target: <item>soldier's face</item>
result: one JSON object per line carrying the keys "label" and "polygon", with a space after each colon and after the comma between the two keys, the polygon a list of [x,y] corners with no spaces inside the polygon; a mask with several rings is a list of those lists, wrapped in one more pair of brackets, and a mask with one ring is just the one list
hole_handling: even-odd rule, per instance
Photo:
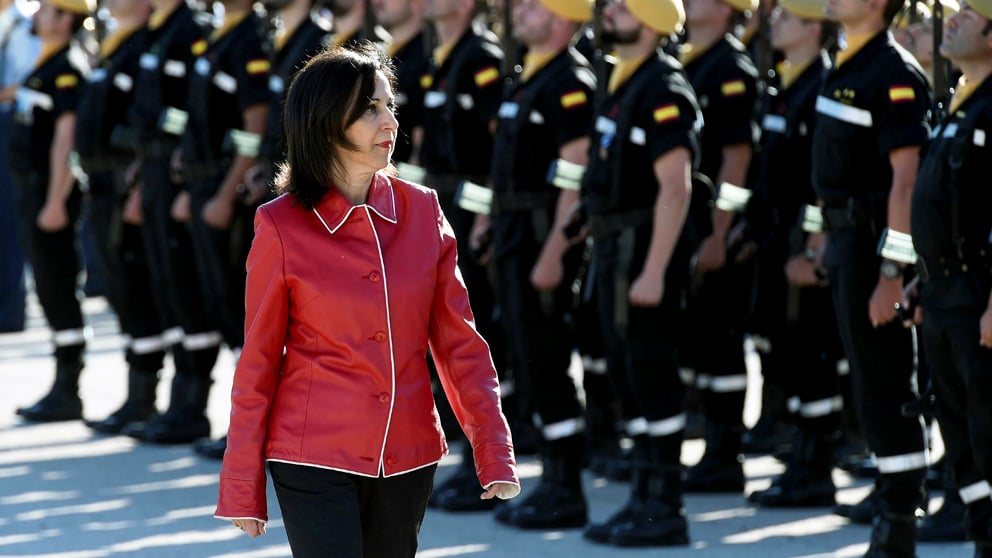
{"label": "soldier's face", "polygon": [[457,13],[461,0],[425,0],[424,18],[428,20],[437,21],[451,17]]}
{"label": "soldier's face", "polygon": [[904,45],[917,59],[920,64],[926,66],[932,64],[933,50],[933,28],[932,21],[928,20],[922,22],[911,24],[907,30],[907,45]]}
{"label": "soldier's face", "polygon": [[328,0],[327,5],[333,15],[337,16],[341,16],[349,14],[355,8],[358,3],[358,0]]}
{"label": "soldier's face", "polygon": [[686,23],[690,26],[694,23],[698,24],[717,20],[726,21],[732,8],[719,0],[685,0],[684,5],[686,12]]}
{"label": "soldier's face", "polygon": [[388,30],[389,29],[408,21],[414,16],[414,4],[422,4],[421,0],[372,0],[372,6],[378,23]]}
{"label": "soldier's face", "polygon": [[530,46],[541,43],[550,35],[553,18],[553,14],[538,0],[522,0],[513,8],[513,34],[524,44]]}
{"label": "soldier's face", "polygon": [[389,163],[394,149],[398,125],[393,109],[394,97],[386,77],[380,72],[376,79],[376,88],[372,99],[360,99],[356,101],[365,105],[362,116],[345,130],[345,137],[358,148],[354,151],[346,149],[338,149],[337,156],[342,164],[342,170],[350,176],[365,173],[373,173],[386,167]]}
{"label": "soldier's face", "polygon": [[59,11],[55,6],[46,0],[42,0],[38,9],[32,17],[32,33],[43,40],[57,34],[59,29],[60,19],[69,16]]}
{"label": "soldier's face", "polygon": [[769,22],[771,31],[770,36],[772,46],[777,49],[786,51],[804,42],[810,31],[809,27],[804,20],[779,7],[772,12]]}
{"label": "soldier's face", "polygon": [[961,10],[949,18],[945,24],[943,31],[943,38],[940,50],[943,55],[955,62],[974,60],[987,60],[992,54],[992,32],[983,33],[990,21],[966,4],[962,4]]}
{"label": "soldier's face", "polygon": [[114,18],[125,17],[134,14],[141,10],[147,9],[148,0],[108,0],[104,5]]}
{"label": "soldier's face", "polygon": [[613,0],[607,4],[603,11],[603,42],[616,45],[631,44],[637,42],[642,27],[640,23],[630,12],[624,0]]}
{"label": "soldier's face", "polygon": [[877,0],[827,0],[825,14],[827,18],[838,23],[856,23],[864,20],[868,14],[870,5],[877,2]]}

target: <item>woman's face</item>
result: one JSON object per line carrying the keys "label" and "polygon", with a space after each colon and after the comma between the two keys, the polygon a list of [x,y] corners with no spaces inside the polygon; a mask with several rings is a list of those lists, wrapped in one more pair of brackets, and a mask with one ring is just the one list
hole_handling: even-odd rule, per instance
{"label": "woman's face", "polygon": [[340,148],[338,156],[348,174],[363,173],[374,173],[386,167],[389,163],[394,149],[397,130],[397,122],[394,112],[394,96],[386,76],[379,72],[376,77],[376,87],[372,99],[361,99],[357,101],[365,105],[361,117],[345,130],[346,138],[357,148],[355,151]]}

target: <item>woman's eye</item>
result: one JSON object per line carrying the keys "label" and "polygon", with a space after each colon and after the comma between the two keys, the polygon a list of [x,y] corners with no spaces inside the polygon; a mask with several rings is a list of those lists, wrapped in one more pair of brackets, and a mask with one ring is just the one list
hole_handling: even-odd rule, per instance
{"label": "woman's eye", "polygon": [[366,108],[366,112],[371,114],[375,114],[377,112],[377,108],[375,104],[373,104],[375,103],[371,104]]}

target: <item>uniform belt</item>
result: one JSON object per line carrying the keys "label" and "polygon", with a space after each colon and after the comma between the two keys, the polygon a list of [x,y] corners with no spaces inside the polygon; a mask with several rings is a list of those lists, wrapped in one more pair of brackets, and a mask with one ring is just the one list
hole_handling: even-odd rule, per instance
{"label": "uniform belt", "polygon": [[540,209],[548,209],[556,204],[558,196],[558,192],[520,192],[518,193],[495,193],[493,197],[492,208],[492,214],[495,215],[503,213],[528,211]]}
{"label": "uniform belt", "polygon": [[992,258],[987,252],[973,257],[963,259],[956,257],[950,257],[928,258],[921,255],[917,261],[917,268],[921,278],[925,282],[938,279],[951,277],[955,275],[982,270],[989,272],[992,268]]}
{"label": "uniform belt", "polygon": [[199,162],[197,163],[188,163],[183,165],[183,176],[188,184],[197,182],[205,179],[225,175],[231,164],[223,162]]}
{"label": "uniform belt", "polygon": [[122,156],[114,155],[113,156],[97,157],[84,157],[80,159],[80,165],[85,172],[90,175],[118,172],[124,172],[133,160]]}
{"label": "uniform belt", "polygon": [[[849,198],[823,204],[822,212],[824,229],[828,231],[843,228],[867,226],[872,225],[877,213],[886,206],[877,204],[876,201],[885,203],[885,199],[881,197],[875,198]],[[882,211],[879,216],[885,216]]]}
{"label": "uniform belt", "polygon": [[634,210],[590,216],[588,220],[588,226],[591,235],[595,238],[611,235],[628,228],[632,228],[650,223],[653,221],[653,209],[638,209]]}
{"label": "uniform belt", "polygon": [[153,139],[138,142],[137,146],[137,151],[140,156],[149,158],[166,156],[170,156],[178,146],[178,142],[174,140]]}

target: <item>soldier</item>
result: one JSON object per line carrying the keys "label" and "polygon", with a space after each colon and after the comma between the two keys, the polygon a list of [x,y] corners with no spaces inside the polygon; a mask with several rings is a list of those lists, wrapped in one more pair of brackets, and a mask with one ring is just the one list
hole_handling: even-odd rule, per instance
{"label": "soldier", "polygon": [[[455,205],[455,193],[465,180],[481,185],[488,184],[493,146],[492,128],[500,102],[502,81],[500,71],[503,56],[490,33],[474,27],[473,22],[478,6],[477,0],[427,0],[424,16],[434,24],[439,44],[433,54],[431,75],[425,82],[424,138],[418,160],[428,173],[427,183],[437,190],[441,206],[455,232],[460,255],[459,266],[468,290],[480,333],[491,343],[498,327],[494,319],[494,299],[486,268],[473,254],[468,242],[475,215]],[[479,500],[477,479],[470,450],[463,452],[464,460],[457,472],[435,489],[430,506],[453,510],[492,510],[493,500]],[[476,241],[474,254],[481,252]],[[494,349],[494,357],[499,358],[499,349]]]}
{"label": "soldier", "polygon": [[33,18],[33,31],[41,41],[43,47],[33,70],[16,93],[16,111],[8,149],[10,167],[16,190],[20,240],[33,271],[37,296],[53,334],[56,365],[55,379],[50,392],[34,405],[17,409],[17,414],[29,421],[40,422],[73,420],[82,418],[82,404],[78,394],[78,380],[83,367],[86,336],[77,285],[80,270],[75,231],[82,196],[69,169],[69,155],[72,150],[77,107],[87,69],[83,53],[71,41],[93,9],[93,4],[84,0],[43,0]]}
{"label": "soldier", "polygon": [[903,300],[903,262],[908,261],[905,238],[909,232],[909,207],[921,148],[928,135],[927,111],[931,103],[925,73],[907,52],[895,45],[887,27],[902,5],[902,0],[837,0],[827,3],[826,17],[843,25],[847,44],[837,55],[837,66],[827,74],[816,103],[817,120],[813,143],[813,185],[819,199],[828,236],[826,263],[844,353],[850,361],[854,400],[869,449],[874,453],[879,473],[875,481],[876,517],[868,556],[912,556],[915,549],[915,512],[923,502],[923,481],[929,457],[920,415],[903,415],[903,405],[917,398],[913,385],[913,351],[910,331],[897,322],[895,305]]}
{"label": "soldier", "polygon": [[216,361],[221,338],[208,319],[193,253],[191,237],[186,227],[171,216],[171,207],[180,189],[169,167],[169,161],[185,125],[188,71],[192,71],[193,51],[202,44],[203,32],[190,7],[182,0],[151,0],[154,9],[149,19],[147,46],[139,58],[139,69],[134,81],[134,95],[128,118],[136,137],[140,182],[142,231],[155,305],[161,317],[165,344],[171,347],[175,369],[168,410],[163,415],[124,426],[124,434],[156,442],[188,443],[210,431],[205,417],[195,417],[196,401],[205,400],[211,371]]}
{"label": "soldier", "polygon": [[628,502],[607,521],[585,529],[586,539],[621,546],[660,546],[688,544],[689,538],[683,503],[680,457],[686,422],[684,388],[679,376],[676,333],[682,320],[682,303],[689,275],[689,260],[697,245],[695,226],[686,220],[690,204],[692,162],[698,151],[697,136],[701,123],[700,111],[691,87],[678,62],[657,49],[682,27],[685,13],[680,2],[668,0],[623,0],[609,3],[603,13],[603,40],[614,45],[619,59],[609,81],[608,96],[598,107],[589,165],[583,181],[583,197],[594,242],[594,273],[612,383],[620,395],[627,432],[634,439],[632,485]]}
{"label": "soldier", "polygon": [[582,527],[588,519],[581,478],[584,441],[583,411],[569,370],[574,340],[567,317],[572,305],[572,288],[582,255],[582,245],[572,247],[563,230],[578,199],[578,190],[562,190],[549,183],[549,171],[557,161],[584,166],[587,158],[595,77],[587,60],[569,46],[584,22],[592,18],[589,0],[521,0],[513,9],[513,34],[528,50],[521,73],[507,89],[500,110],[493,157],[493,203],[491,221],[496,290],[508,347],[513,351],[514,370],[534,406],[543,438],[543,469],[540,483],[520,504],[497,509],[496,520],[522,528],[555,528]]}
{"label": "soldier", "polygon": [[768,507],[807,506],[833,506],[835,489],[831,474],[834,450],[839,433],[843,403],[836,366],[840,351],[824,271],[815,259],[823,234],[805,236],[798,228],[802,206],[815,202],[810,176],[816,100],[823,72],[830,64],[826,47],[833,43],[836,35],[834,23],[824,21],[825,0],[781,0],[770,16],[771,46],[785,55],[776,71],[778,86],[767,90],[766,109],[762,119],[762,137],[757,159],[756,181],[743,224],[757,252],[753,311],[763,322],[762,333],[773,348],[762,360],[763,368],[775,368],[789,396],[796,397],[794,409],[798,428],[786,472],[773,481],[771,488],[750,494],[750,501]]}
{"label": "soldier", "polygon": [[690,332],[686,339],[706,417],[704,457],[687,472],[686,490],[704,492],[742,492],[744,487],[741,447],[743,430],[743,409],[747,375],[744,358],[744,321],[749,303],[752,268],[747,262],[736,261],[736,247],[728,245],[728,234],[748,192],[745,184],[756,135],[753,119],[757,95],[757,72],[741,44],[731,33],[736,23],[757,7],[757,0],[691,0],[686,4],[689,41],[682,53],[685,70],[699,99],[706,125],[702,135],[700,172],[715,185],[719,196],[712,217],[712,232],[703,239],[697,256],[696,273],[701,277],[689,303]]}
{"label": "soldier", "polygon": [[330,40],[330,46],[338,46],[346,43],[357,44],[366,38],[378,44],[386,44],[390,38],[381,27],[372,24],[372,14],[368,13],[368,0],[327,0],[327,4],[332,15],[333,33]]}
{"label": "soldier", "polygon": [[147,46],[148,31],[145,27],[152,8],[147,0],[112,0],[105,5],[116,23],[115,30],[101,42],[99,59],[80,100],[76,129],[76,150],[83,176],[88,185],[90,216],[108,299],[117,316],[126,341],[125,354],[129,366],[127,399],[119,409],[103,420],[87,422],[88,426],[99,432],[117,434],[130,422],[144,421],[156,414],[155,399],[159,371],[163,363],[165,346],[161,319],[154,307],[148,308],[147,301],[153,298],[140,223],[140,195],[129,168],[134,158],[135,136],[127,121],[127,112],[133,101],[134,79],[139,69],[139,58]]}
{"label": "soldier", "polygon": [[992,3],[987,0],[969,0],[946,22],[940,51],[963,71],[946,117],[937,125],[925,158],[921,162],[912,197],[911,232],[923,284],[919,300],[923,310],[922,337],[931,370],[937,404],[937,413],[946,449],[945,459],[962,500],[967,506],[966,525],[969,538],[975,542],[975,557],[992,557],[990,482],[992,478],[992,445],[988,434],[992,431],[992,414],[989,407],[992,390],[989,372],[992,367],[992,247],[989,240],[992,218],[987,209],[992,200],[988,189],[987,164],[992,151],[985,135],[992,127],[992,23]]}
{"label": "soldier", "polygon": [[377,21],[392,35],[386,52],[396,66],[396,101],[399,132],[392,160],[399,163],[418,164],[418,156],[423,139],[424,83],[429,77],[430,67],[429,46],[425,32],[423,13],[425,5],[424,0],[373,0]]}

